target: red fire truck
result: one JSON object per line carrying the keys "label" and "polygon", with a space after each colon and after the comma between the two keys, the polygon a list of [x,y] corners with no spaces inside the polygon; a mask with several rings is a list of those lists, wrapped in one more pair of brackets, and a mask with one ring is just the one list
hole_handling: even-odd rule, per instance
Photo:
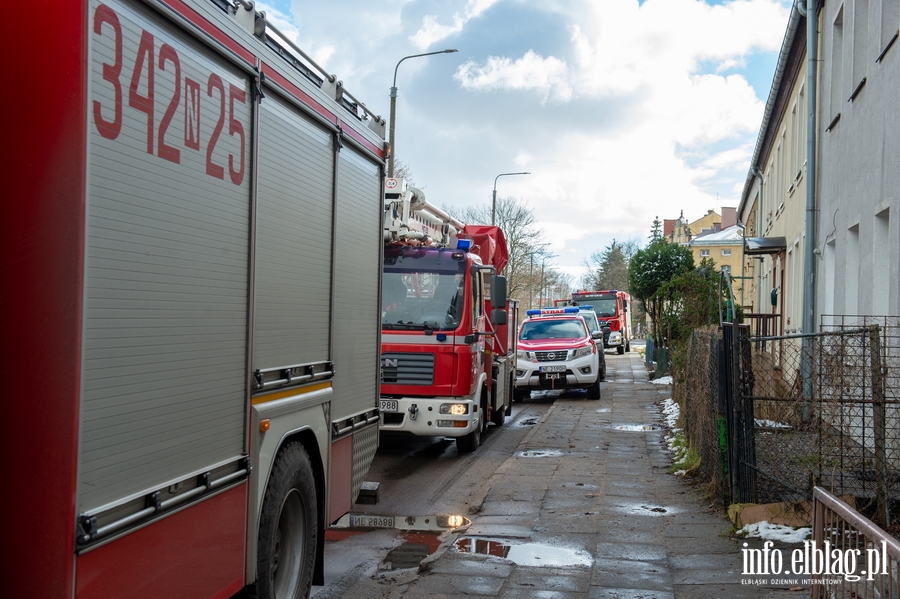
{"label": "red fire truck", "polygon": [[630,351],[630,342],[632,337],[631,324],[631,300],[630,295],[623,291],[615,290],[587,291],[572,291],[570,305],[579,304],[592,304],[604,333],[604,348],[614,347],[619,355]]}
{"label": "red fire truck", "polygon": [[37,0],[28,6],[39,18],[39,44],[33,27],[14,27],[3,36],[7,56],[15,56],[21,94],[6,94],[5,167],[6,224],[2,260],[4,405],[8,426],[2,437],[8,478],[3,494],[8,548],[0,596],[21,598],[226,598],[252,584],[260,597],[307,597],[311,582],[322,582],[323,529],[350,509],[378,444],[379,298],[385,125],[252,9],[253,2],[216,0],[103,0],[56,2]]}
{"label": "red fire truck", "polygon": [[496,226],[465,225],[427,203],[422,192],[401,179],[388,178],[385,183],[385,233],[382,328],[381,430],[421,435],[455,437],[460,452],[476,450],[489,420],[500,427],[511,410],[515,368],[517,304],[507,299],[506,280],[500,274],[509,257],[503,232]]}

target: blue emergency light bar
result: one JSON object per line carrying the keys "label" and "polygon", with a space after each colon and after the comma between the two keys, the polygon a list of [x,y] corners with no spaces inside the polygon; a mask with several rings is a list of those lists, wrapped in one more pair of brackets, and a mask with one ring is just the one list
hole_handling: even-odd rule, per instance
{"label": "blue emergency light bar", "polygon": [[470,251],[472,244],[472,240],[468,239],[457,239],[457,249],[464,251]]}
{"label": "blue emergency light bar", "polygon": [[592,305],[579,305],[579,309],[582,310],[592,310],[594,309]]}
{"label": "blue emergency light bar", "polygon": [[580,311],[578,307],[567,307],[563,308],[556,308],[534,309],[527,310],[526,313],[529,316],[563,314],[576,314]]}

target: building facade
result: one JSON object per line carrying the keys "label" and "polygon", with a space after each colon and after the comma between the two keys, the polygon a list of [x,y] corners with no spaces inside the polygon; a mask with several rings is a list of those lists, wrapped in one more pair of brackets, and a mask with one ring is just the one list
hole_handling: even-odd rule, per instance
{"label": "building facade", "polygon": [[745,308],[749,308],[749,313],[767,316],[769,321],[768,333],[798,333],[802,326],[804,229],[805,225],[807,147],[806,20],[795,7],[792,11],[766,107],[750,169],[738,209],[738,220],[744,225],[745,237],[760,242],[747,244],[742,274],[748,278],[745,290]]}
{"label": "building facade", "polygon": [[897,40],[900,23],[900,0],[846,0],[842,2],[826,2],[820,12],[820,77],[818,142],[819,146],[816,312],[819,323],[827,325],[839,315],[845,322],[848,316],[884,316],[900,314],[900,182],[900,46]]}

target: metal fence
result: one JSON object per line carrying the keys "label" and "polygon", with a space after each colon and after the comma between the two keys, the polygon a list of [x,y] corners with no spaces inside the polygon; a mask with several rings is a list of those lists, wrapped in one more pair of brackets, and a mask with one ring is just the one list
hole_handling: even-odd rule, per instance
{"label": "metal fence", "polygon": [[741,381],[733,401],[745,404],[753,449],[749,454],[740,444],[748,441],[739,438],[736,450],[755,475],[752,487],[741,479],[741,501],[772,502],[811,499],[813,485],[824,487],[836,495],[853,497],[859,510],[872,515],[881,526],[888,527],[897,516],[892,514],[895,501],[900,499],[900,375],[900,323],[897,318],[844,319],[830,318],[819,334],[770,337],[745,337],[739,340],[741,353],[749,346],[750,361],[741,360]]}
{"label": "metal fence", "polygon": [[804,566],[804,573],[812,574],[811,598],[875,599],[900,597],[900,543],[849,505],[820,487],[815,487],[813,506],[813,538],[799,555]]}
{"label": "metal fence", "polygon": [[677,392],[684,407],[685,430],[689,444],[701,455],[700,475],[722,503],[753,502],[760,503],[811,500],[813,485],[819,485],[840,496],[852,497],[856,507],[886,528],[897,522],[900,511],[900,317],[856,318],[829,316],[822,318],[822,332],[813,335],[751,336],[750,328],[728,325],[694,331],[689,348],[682,392]]}
{"label": "metal fence", "polygon": [[684,407],[682,411],[686,437],[690,446],[698,453],[700,460],[698,477],[708,483],[709,495],[723,502],[727,471],[723,467],[723,448],[720,440],[725,436],[724,419],[720,418],[719,361],[719,347],[720,333],[718,327],[706,327],[694,331],[691,337],[683,385],[679,380],[674,391],[676,399]]}

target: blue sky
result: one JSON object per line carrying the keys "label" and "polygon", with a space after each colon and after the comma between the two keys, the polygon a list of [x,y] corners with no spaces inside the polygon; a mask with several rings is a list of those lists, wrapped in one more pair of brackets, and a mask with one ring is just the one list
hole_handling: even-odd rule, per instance
{"label": "blue sky", "polygon": [[514,197],[530,206],[550,245],[555,264],[578,284],[585,258],[614,239],[646,239],[654,217],[675,218],[682,212],[691,221],[712,209],[738,205],[788,20],[790,4],[779,0],[700,1],[696,0],[481,0],[272,0],[257,4],[279,28],[339,79],[353,95],[386,118],[389,113],[389,93],[395,65],[404,56],[453,47],[460,52],[406,60],[399,68],[396,137],[397,157],[407,163],[431,203],[449,208],[489,204],[496,174],[529,170],[533,175],[500,178],[497,195]]}

